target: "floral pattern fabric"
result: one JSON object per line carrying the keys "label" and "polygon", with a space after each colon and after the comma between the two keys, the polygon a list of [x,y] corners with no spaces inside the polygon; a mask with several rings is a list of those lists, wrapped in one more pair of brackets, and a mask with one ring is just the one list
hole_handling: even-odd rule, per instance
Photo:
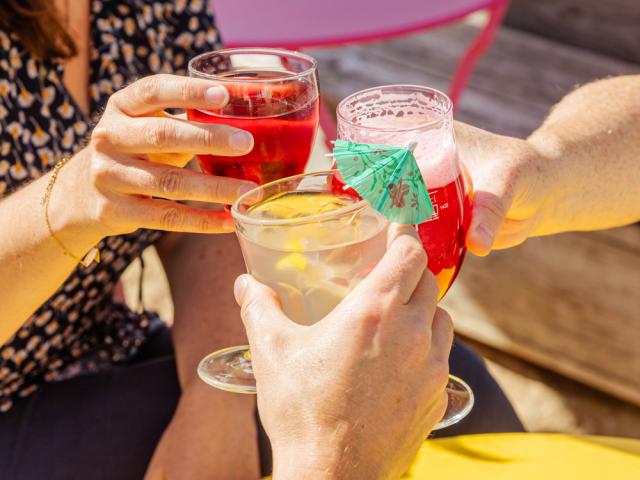
{"label": "floral pattern fabric", "polygon": [[[188,60],[199,53],[220,47],[218,37],[207,0],[93,0],[91,4],[90,99],[91,118],[86,118],[62,83],[64,66],[56,61],[35,59],[22,45],[19,38],[11,32],[0,30],[0,199],[50,170],[60,157],[72,154],[81,148],[89,132],[91,121],[96,119],[112,93],[140,77],[157,73],[185,74]],[[16,398],[29,395],[43,382],[54,381],[106,368],[111,364],[129,361],[160,321],[155,313],[145,311],[137,313],[113,299],[114,288],[122,272],[149,245],[160,237],[161,231],[140,230],[131,234],[105,238],[100,244],[101,262],[88,268],[78,267],[50,299],[41,306],[0,349],[0,412],[9,410]]]}

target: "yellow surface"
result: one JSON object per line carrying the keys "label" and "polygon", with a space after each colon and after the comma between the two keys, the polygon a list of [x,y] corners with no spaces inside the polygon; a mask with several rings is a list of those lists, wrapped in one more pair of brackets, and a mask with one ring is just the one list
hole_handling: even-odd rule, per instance
{"label": "yellow surface", "polygon": [[461,479],[480,480],[571,480],[640,479],[640,440],[607,437],[562,435],[558,434],[484,434],[425,441],[410,471],[404,478],[416,479],[457,480]]}

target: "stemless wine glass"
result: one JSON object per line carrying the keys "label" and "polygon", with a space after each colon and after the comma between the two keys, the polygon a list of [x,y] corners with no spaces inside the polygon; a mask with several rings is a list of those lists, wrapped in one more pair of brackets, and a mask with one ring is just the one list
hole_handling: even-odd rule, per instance
{"label": "stemless wine glass", "polygon": [[[453,131],[452,102],[444,93],[428,87],[409,85],[390,85],[367,89],[356,93],[344,99],[337,108],[339,138],[354,142],[384,144],[395,146],[406,146],[415,143],[414,154],[427,187],[434,209],[434,216],[417,227],[428,258],[428,268],[435,275],[439,288],[439,300],[443,297],[455,279],[466,253],[465,238],[470,221],[471,205],[471,184],[465,169],[458,158]],[[447,389],[449,396],[449,407],[440,428],[453,424],[468,414],[473,405],[474,399],[472,391],[466,383],[451,375]]]}
{"label": "stemless wine glass", "polygon": [[188,63],[189,76],[209,79],[225,86],[229,94],[229,101],[223,108],[214,110],[190,109],[186,113],[190,120],[208,123],[223,123],[251,132],[254,138],[254,147],[251,152],[243,156],[231,157],[212,155],[197,155],[203,171],[210,174],[249,180],[260,184],[302,173],[309,158],[318,124],[319,102],[315,59],[306,55],[288,50],[265,48],[236,48],[218,50],[199,55]]}
{"label": "stemless wine glass", "polygon": [[[337,171],[325,171],[294,176],[264,185],[238,198],[231,209],[247,269],[256,279],[269,286],[278,294],[284,311],[292,320],[302,324],[313,324],[325,316],[366,276],[386,252],[386,233],[388,221],[365,201],[343,191],[337,179]],[[214,387],[237,393],[255,393],[256,389],[248,346],[244,345],[214,352],[201,361],[197,369],[200,378]],[[459,403],[460,396],[450,391],[448,408],[444,418],[434,429],[443,428],[456,422],[467,414],[472,406],[467,402]],[[467,384],[450,383],[448,389]]]}

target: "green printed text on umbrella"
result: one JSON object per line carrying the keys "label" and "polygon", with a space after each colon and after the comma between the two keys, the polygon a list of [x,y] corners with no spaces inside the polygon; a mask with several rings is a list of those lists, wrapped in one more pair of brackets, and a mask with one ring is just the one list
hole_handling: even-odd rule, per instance
{"label": "green printed text on umbrella", "polygon": [[340,140],[336,140],[333,151],[337,166],[346,184],[356,190],[360,196],[368,202],[391,222],[406,224],[419,224],[429,219],[434,211],[428,192],[412,151],[416,143],[405,147],[396,147],[379,144],[364,144]]}

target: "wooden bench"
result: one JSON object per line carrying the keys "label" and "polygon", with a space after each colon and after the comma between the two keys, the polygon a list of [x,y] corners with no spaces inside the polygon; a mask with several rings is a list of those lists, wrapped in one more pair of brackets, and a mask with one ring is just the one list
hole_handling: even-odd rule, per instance
{"label": "wooden bench", "polygon": [[[631,226],[605,232],[575,233],[530,240],[520,247],[495,253],[484,259],[469,256],[459,278],[443,303],[452,314],[458,333],[547,368],[640,406],[640,227]],[[560,43],[505,26],[498,34],[493,46],[477,67],[459,107],[458,119],[495,132],[524,137],[540,124],[549,108],[576,85],[610,75],[640,73],[640,65]],[[362,88],[391,83],[418,83],[445,89],[460,54],[477,32],[476,17],[469,22],[392,41],[311,52],[319,61],[320,83],[323,96],[334,104],[347,95]]]}

